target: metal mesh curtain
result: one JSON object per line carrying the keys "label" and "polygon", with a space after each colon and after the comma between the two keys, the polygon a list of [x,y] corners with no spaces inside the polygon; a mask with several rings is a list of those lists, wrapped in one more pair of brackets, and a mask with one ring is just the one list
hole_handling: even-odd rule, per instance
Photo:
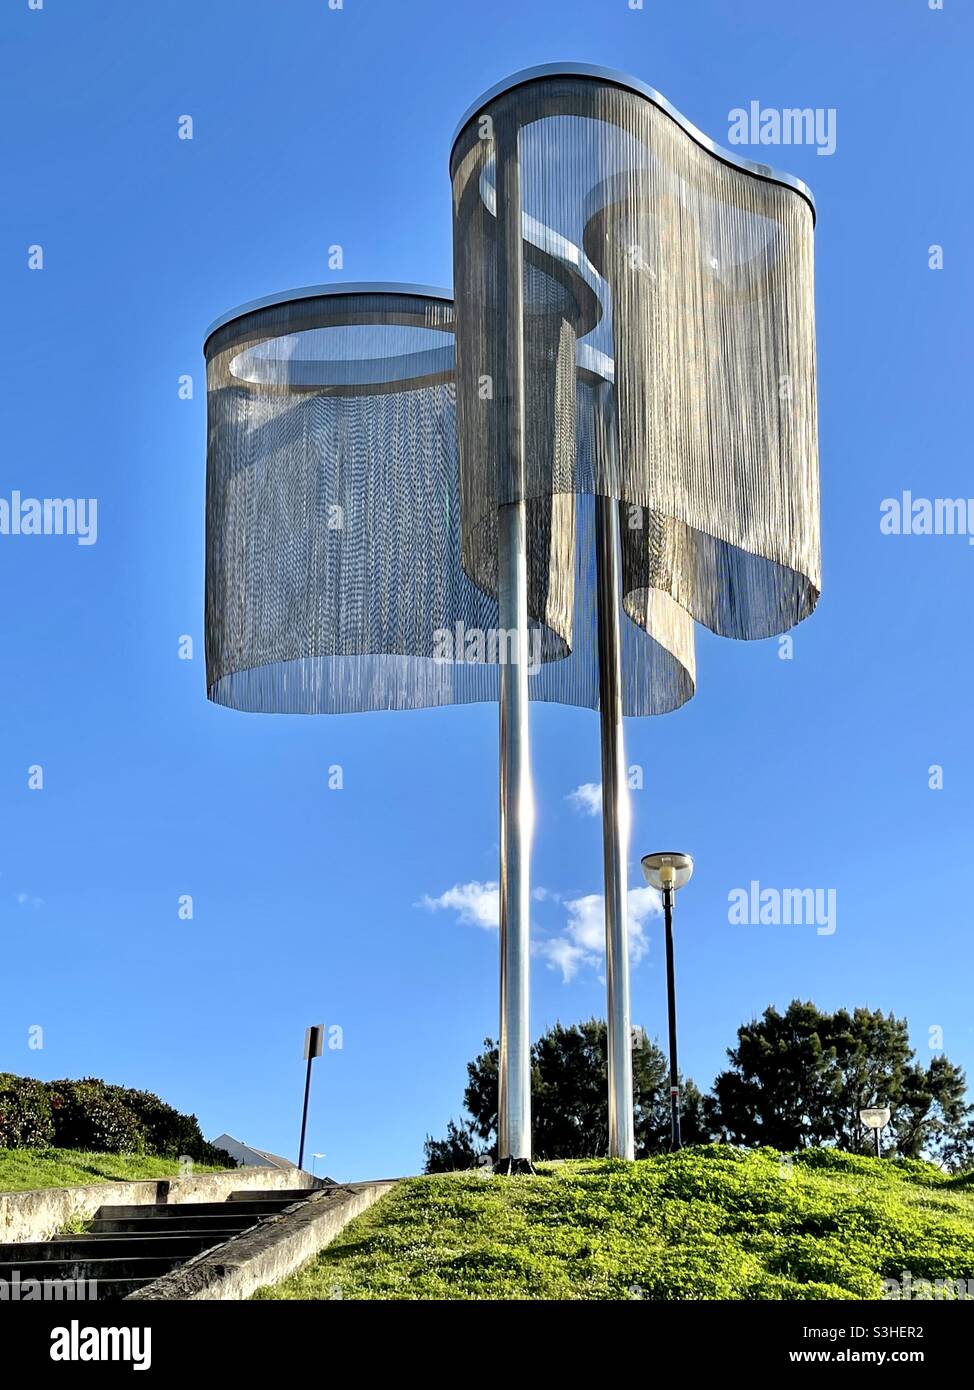
{"label": "metal mesh curtain", "polygon": [[[240,313],[213,331],[206,342],[208,409],[206,586],[207,680],[211,700],[256,712],[330,713],[409,708],[496,699],[503,642],[490,575],[461,563],[461,508],[453,304],[446,296],[407,290],[313,291]],[[597,708],[598,687],[592,497],[542,494],[531,511],[532,698]],[[637,620],[624,623],[625,709],[629,714],[655,714],[676,708],[694,692],[693,621],[667,594],[649,590]],[[576,384],[573,349],[570,379],[560,382],[564,398],[550,394],[534,428],[572,456],[571,471],[590,474],[605,443],[596,397],[605,384],[591,369]]]}
{"label": "metal mesh curtain", "polygon": [[[468,570],[489,587],[496,507],[525,497],[549,527],[545,548],[552,592],[563,589],[577,512],[556,499],[595,493],[620,500],[626,612],[645,626],[660,590],[717,633],[738,638],[768,637],[811,613],[819,594],[818,474],[812,252],[814,209],[799,184],[736,166],[672,113],[661,99],[601,77],[580,74],[535,76],[488,99],[462,127],[453,148],[454,240],[464,557]],[[523,489],[503,468],[507,402],[483,384],[503,381],[505,344],[498,329],[506,265],[495,218],[498,169],[516,159],[522,225],[526,461]],[[575,448],[579,417],[572,400],[584,388],[590,395],[593,448]]]}

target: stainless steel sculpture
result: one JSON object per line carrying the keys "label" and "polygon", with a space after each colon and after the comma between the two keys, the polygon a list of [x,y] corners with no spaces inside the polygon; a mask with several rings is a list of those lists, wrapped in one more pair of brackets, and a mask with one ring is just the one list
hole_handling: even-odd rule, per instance
{"label": "stainless steel sculpture", "polygon": [[[579,505],[568,591],[578,602],[562,619],[571,641],[542,624],[518,622],[526,601],[526,509],[513,506],[498,514],[503,538],[496,570],[484,588],[469,578],[461,563],[459,446],[457,433],[453,304],[446,292],[412,285],[319,286],[262,300],[224,315],[207,334],[208,442],[206,615],[208,694],[216,703],[261,713],[337,713],[501,699],[502,843],[519,850],[532,813],[526,760],[527,698],[598,707],[600,670],[594,624],[593,507]],[[527,874],[513,912],[506,906],[519,868],[508,859],[502,883],[502,1074],[516,1079],[499,1112],[516,1118],[499,1135],[501,1156],[524,1161],[530,1158],[530,1094],[523,1062],[529,1057]],[[683,703],[693,691],[692,622],[662,593],[648,605],[645,624],[626,623],[627,713],[662,713]],[[590,385],[578,389],[577,449],[586,467],[594,436],[594,397]],[[504,637],[517,635],[517,661],[509,661]]]}
{"label": "stainless steel sculpture", "polygon": [[[587,493],[597,497],[598,617],[601,692],[609,1054],[610,1153],[634,1156],[626,901],[628,812],[619,692],[627,675],[619,648],[620,602],[628,620],[646,622],[646,598],[665,592],[692,616],[723,635],[750,638],[779,633],[809,614],[820,592],[811,196],[800,182],[735,157],[713,145],[652,90],[618,74],[579,64],[521,72],[480,99],[459,124],[452,152],[464,557],[472,574],[483,570],[496,509],[518,504],[526,515],[529,616],[558,624],[571,601],[573,500]],[[594,398],[596,447],[584,465],[575,446],[577,385],[582,362],[605,363]],[[506,1066],[528,1068],[528,1060],[509,1050]],[[504,383],[492,396],[477,389],[484,381]],[[544,598],[546,613],[530,604],[532,592]],[[526,838],[517,862],[527,863]]]}
{"label": "stainless steel sculpture", "polygon": [[[211,701],[255,713],[335,714],[499,700],[504,651],[497,594],[469,577],[461,562],[459,449],[457,427],[453,301],[446,291],[412,284],[319,285],[260,300],[227,313],[210,328],[206,340],[208,399],[206,581],[207,688]],[[597,708],[599,671],[594,635],[593,512],[583,505],[579,511],[573,592],[578,596],[574,645],[532,620],[528,682],[531,699]],[[666,595],[655,595],[647,605],[650,624],[628,624],[624,657],[633,678],[625,694],[626,714],[661,713],[680,706],[693,692],[692,622]],[[578,449],[586,458],[592,431],[590,397],[579,391]]]}
{"label": "stainless steel sculpture", "polygon": [[530,1161],[529,868],[533,815],[527,702],[547,699],[601,710],[611,1153],[634,1156],[626,898],[629,814],[622,716],[666,713],[694,693],[693,618],[728,636],[761,637],[790,627],[814,607],[819,585],[810,194],[795,181],[717,150],[647,87],[603,70],[573,66],[524,72],[484,97],[462,121],[452,152],[456,306],[445,292],[415,286],[325,285],[258,302],[223,317],[208,333],[207,690],[214,701],[253,712],[334,713],[498,699],[500,712],[501,974],[498,1158],[516,1169]]}

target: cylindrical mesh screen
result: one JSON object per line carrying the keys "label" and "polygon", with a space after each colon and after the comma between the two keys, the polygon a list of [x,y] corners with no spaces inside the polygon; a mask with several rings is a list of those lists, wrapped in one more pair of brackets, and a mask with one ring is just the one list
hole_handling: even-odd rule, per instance
{"label": "cylindrical mesh screen", "polygon": [[[641,623],[660,589],[719,634],[747,638],[771,635],[806,617],[817,601],[820,579],[811,204],[796,188],[721,158],[650,97],[604,77],[547,74],[520,82],[486,101],[457,137],[452,157],[464,555],[475,555],[499,502],[515,500],[497,453],[506,401],[474,397],[473,381],[501,379],[505,346],[494,329],[501,276],[495,218],[499,164],[511,188],[510,161],[516,161],[524,251],[526,433],[529,442],[523,491],[529,501],[564,493],[597,493],[623,501],[623,570],[627,613]],[[584,459],[571,445],[576,414],[551,410],[567,371],[572,335],[578,338],[579,358],[607,362],[609,385],[594,401],[601,444]],[[550,556],[563,557],[558,535],[559,508],[551,506]],[[537,443],[551,428],[562,437]]]}
{"label": "cylindrical mesh screen", "polygon": [[[499,664],[511,650],[499,626],[490,568],[474,583],[462,566],[453,304],[434,295],[389,291],[310,294],[243,313],[215,330],[207,340],[208,406],[206,631],[208,694],[217,703],[257,712],[328,713],[407,708],[497,699]],[[560,495],[532,501],[532,614],[530,688],[532,699],[598,707],[593,500]],[[693,622],[664,594],[652,593],[639,620],[624,622],[625,711],[650,715],[675,708],[693,693]],[[586,470],[597,447],[593,389],[571,377],[572,449]],[[552,533],[561,549],[552,564]]]}

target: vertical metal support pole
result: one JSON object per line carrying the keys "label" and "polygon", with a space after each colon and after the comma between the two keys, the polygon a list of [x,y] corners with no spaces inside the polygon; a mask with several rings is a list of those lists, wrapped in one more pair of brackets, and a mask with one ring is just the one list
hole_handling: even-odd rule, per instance
{"label": "vertical metal support pole", "polygon": [[529,759],[527,664],[527,627],[525,618],[526,560],[524,503],[517,503],[500,509],[498,540],[499,564],[500,626],[516,650],[516,660],[501,666],[500,723],[500,1013],[498,1159],[531,1160],[529,987],[530,855],[533,809]]}
{"label": "vertical metal support pole", "polygon": [[665,924],[667,980],[671,1110],[671,1150],[679,1150],[682,1146],[680,1118],[679,1073],[678,1068],[674,957],[672,921],[673,913],[673,888],[663,887],[663,900]]}
{"label": "vertical metal support pole", "polygon": [[876,1154],[877,1158],[882,1158],[881,1143],[881,1129],[877,1126],[875,1130],[875,1138]]}
{"label": "vertical metal support pole", "polygon": [[531,1158],[531,1064],[529,1014],[530,854],[534,812],[530,768],[528,669],[527,560],[525,482],[524,329],[521,205],[516,128],[513,124],[497,131],[495,139],[496,173],[498,359],[502,366],[502,380],[494,385],[497,408],[503,412],[499,444],[498,574],[500,677],[500,1010],[498,1126],[498,1163],[527,1167]]}
{"label": "vertical metal support pole", "polygon": [[597,595],[603,818],[607,1000],[609,1155],[632,1160],[635,1156],[632,1051],[627,908],[627,868],[630,822],[622,711],[620,636],[621,569],[619,507],[613,498],[596,497],[596,523]]}
{"label": "vertical metal support pole", "polygon": [[310,1090],[313,1056],[308,1056],[307,1067],[299,1149],[298,1168],[303,1170],[303,1159],[305,1142]]}

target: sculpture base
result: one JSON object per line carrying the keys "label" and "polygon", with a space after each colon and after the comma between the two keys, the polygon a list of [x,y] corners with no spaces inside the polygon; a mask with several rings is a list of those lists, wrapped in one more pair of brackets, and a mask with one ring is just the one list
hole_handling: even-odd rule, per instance
{"label": "sculpture base", "polygon": [[530,1159],[509,1157],[498,1159],[493,1166],[493,1174],[498,1175],[510,1176],[519,1175],[536,1175],[536,1171]]}

